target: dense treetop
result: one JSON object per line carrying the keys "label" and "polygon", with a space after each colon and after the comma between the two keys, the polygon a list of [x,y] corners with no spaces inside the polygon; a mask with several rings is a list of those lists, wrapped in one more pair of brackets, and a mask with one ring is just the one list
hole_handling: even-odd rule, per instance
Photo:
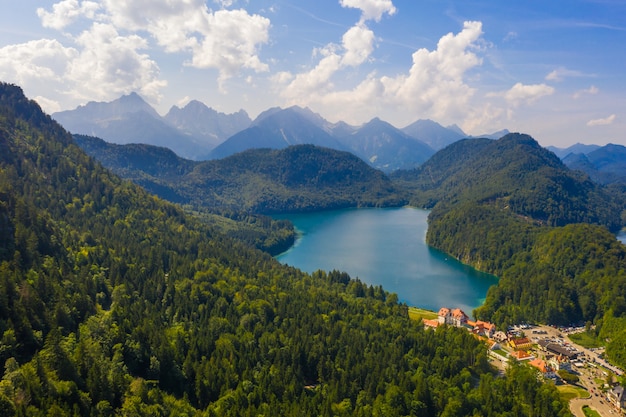
{"label": "dense treetop", "polygon": [[372,168],[351,153],[308,145],[297,145],[278,150],[274,149],[251,149],[220,160],[194,162],[178,158],[168,150],[142,145],[112,145],[98,139],[76,135],[76,141],[86,151],[115,172],[141,185],[148,190],[168,200],[199,207],[235,210],[257,213],[295,212],[363,206],[379,206],[400,205],[406,202],[402,194],[383,173]]}

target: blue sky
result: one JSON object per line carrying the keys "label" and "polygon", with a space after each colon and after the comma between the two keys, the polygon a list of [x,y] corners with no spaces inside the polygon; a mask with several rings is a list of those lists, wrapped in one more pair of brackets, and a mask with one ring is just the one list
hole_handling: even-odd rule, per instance
{"label": "blue sky", "polygon": [[183,106],[193,98],[227,114],[243,108],[253,117],[268,107],[307,106],[332,122],[343,120],[356,126],[377,116],[401,128],[419,119],[429,118],[444,125],[457,124],[467,133],[476,135],[504,129],[532,134],[541,144],[565,147],[578,142],[590,144],[626,143],[626,2],[622,0],[553,0],[547,1],[445,0],[247,0],[73,0],[51,1],[27,0],[11,3],[0,17],[0,80],[18,84],[49,113],[74,108],[89,101],[109,101],[134,91],[139,93],[163,115],[173,105]]}

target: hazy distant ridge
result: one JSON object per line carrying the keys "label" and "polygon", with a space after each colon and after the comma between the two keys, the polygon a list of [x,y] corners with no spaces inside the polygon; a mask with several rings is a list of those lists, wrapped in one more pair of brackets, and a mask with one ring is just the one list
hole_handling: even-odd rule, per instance
{"label": "hazy distant ridge", "polygon": [[[344,122],[331,123],[309,109],[295,106],[284,109],[276,107],[263,111],[253,122],[244,110],[229,114],[220,113],[193,99],[184,107],[173,106],[165,116],[161,116],[135,92],[110,102],[90,102],[73,110],[54,113],[53,117],[72,133],[99,137],[109,142],[118,144],[141,143],[170,148],[179,156],[194,160],[216,159],[223,158],[248,149],[261,148],[280,149],[297,144],[308,144],[351,152],[378,169],[388,172],[398,169],[409,169],[420,165],[438,150],[467,136],[458,126],[444,127],[431,120],[419,120],[401,130],[377,118],[360,126],[352,126]],[[505,130],[481,137],[496,139],[509,132]]]}

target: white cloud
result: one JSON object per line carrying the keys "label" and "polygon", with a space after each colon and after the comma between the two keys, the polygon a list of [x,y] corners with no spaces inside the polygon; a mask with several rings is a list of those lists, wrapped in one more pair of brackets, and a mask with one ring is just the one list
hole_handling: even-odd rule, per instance
{"label": "white cloud", "polygon": [[383,77],[381,80],[385,87],[385,93],[389,99],[398,104],[420,112],[427,112],[434,117],[453,117],[461,115],[475,90],[464,82],[464,76],[467,71],[476,66],[480,65],[482,61],[472,50],[477,44],[482,34],[482,22],[465,22],[463,30],[456,35],[450,33],[444,36],[439,40],[436,50],[430,51],[424,48],[417,51],[412,55],[413,63],[407,75],[401,75],[395,78]]}
{"label": "white cloud", "polygon": [[586,89],[575,92],[572,96],[572,98],[577,99],[583,96],[584,95],[594,95],[598,93],[599,89],[593,85]]}
{"label": "white cloud", "polygon": [[341,61],[342,65],[351,66],[357,66],[366,61],[373,51],[374,47],[373,43],[375,37],[373,31],[360,24],[351,28],[343,35],[342,42],[345,52]]}
{"label": "white cloud", "polygon": [[[77,0],[61,0],[52,5],[50,9],[39,8],[37,12],[44,27],[62,30],[79,19],[84,19],[82,27],[90,28],[79,34],[66,33],[66,38],[73,47],[69,49],[55,41],[56,53],[69,50],[74,56],[61,59],[61,63],[52,68],[48,65],[39,64],[51,50],[51,44],[39,51],[31,51],[30,55],[4,65],[4,73],[8,72],[7,67],[13,67],[12,72],[23,72],[24,64],[20,61],[26,61],[26,72],[15,77],[25,78],[29,72],[40,79],[55,77],[59,79],[64,78],[70,87],[63,94],[74,94],[81,99],[106,99],[115,94],[137,91],[149,99],[158,100],[166,82],[159,79],[159,67],[149,55],[161,47],[166,53],[178,53],[188,56],[182,64],[196,68],[217,70],[220,87],[222,83],[242,70],[251,70],[257,72],[268,71],[269,67],[259,58],[259,47],[269,41],[270,22],[267,18],[240,10],[225,10],[236,2],[232,0],[215,0],[223,9],[215,11],[209,9],[204,0],[136,0],[132,1],[102,0],[83,1]],[[26,44],[18,48],[23,54],[32,49]],[[86,87],[77,88],[84,82]],[[15,57],[15,50],[9,55]]]}
{"label": "white cloud", "polygon": [[215,3],[219,5],[223,8],[231,7],[235,2],[237,0],[214,0]]}
{"label": "white cloud", "polygon": [[74,101],[109,99],[133,91],[138,91],[148,98],[158,101],[160,89],[166,85],[165,81],[159,79],[159,69],[156,63],[145,54],[141,54],[137,51],[144,48],[148,42],[136,35],[122,36],[109,24],[94,24],[91,29],[82,33],[75,39],[76,47],[66,47],[56,40],[43,39],[5,47],[0,49],[0,78],[28,87],[37,88],[40,103],[48,109],[53,102],[63,99]]}
{"label": "white cloud", "polygon": [[121,36],[113,26],[109,24],[95,23],[90,30],[84,32],[77,37],[76,42],[82,48],[79,56],[72,61],[66,77],[75,85],[74,95],[85,99],[102,98],[108,98],[133,91],[137,91],[148,98],[157,101],[160,97],[159,90],[166,85],[165,81],[159,79],[159,67],[147,54],[137,52],[147,47],[147,41],[137,35]]}
{"label": "white cloud", "polygon": [[33,83],[39,83],[60,82],[70,62],[78,56],[78,51],[73,48],[66,48],[56,40],[42,39],[21,44],[11,45],[0,48],[0,78],[6,81],[14,82],[21,85],[29,85]]}
{"label": "white cloud", "polygon": [[525,85],[518,82],[509,90],[503,94],[504,97],[511,106],[516,107],[522,104],[531,104],[541,97],[552,95],[555,91],[554,88],[545,84],[539,84]]}
{"label": "white cloud", "polygon": [[186,64],[196,68],[213,68],[219,71],[219,79],[223,81],[235,75],[240,69],[244,68],[259,72],[267,71],[269,67],[258,56],[258,48],[269,41],[270,20],[257,14],[251,15],[244,9],[210,11],[202,0],[138,0],[131,2],[121,2],[114,0],[104,0],[112,22],[118,27],[128,30],[149,32],[167,52],[191,52],[191,58]]}
{"label": "white cloud", "polygon": [[[380,115],[382,111],[391,114],[407,110],[417,115],[455,121],[467,115],[470,100],[476,90],[465,83],[464,78],[467,71],[481,64],[482,60],[476,55],[475,50],[479,48],[483,25],[479,22],[466,22],[461,32],[457,34],[449,33],[441,38],[435,50],[420,49],[413,54],[413,63],[408,73],[395,76],[378,76],[372,72],[363,81],[351,89],[335,90],[330,78],[347,63],[346,40],[344,35],[344,49],[328,47],[323,49],[325,55],[311,71],[293,76],[288,73],[281,74],[280,79],[285,84],[281,90],[283,97],[288,99],[291,104],[318,106],[322,107],[325,113],[335,120],[341,119],[353,123],[361,122],[356,117],[364,118]],[[357,62],[364,60],[365,54],[354,61]]]}
{"label": "white cloud", "polygon": [[396,10],[391,0],[340,0],[341,6],[345,8],[356,8],[362,11],[361,21],[363,22],[369,20],[380,21],[382,17],[386,12],[389,16],[395,14]]}
{"label": "white cloud", "polygon": [[37,8],[37,14],[41,20],[44,27],[60,30],[71,24],[80,17],[86,17],[92,19],[100,7],[99,3],[92,1],[63,0],[53,5],[51,13],[42,8]]}
{"label": "white cloud", "polygon": [[191,97],[187,96],[185,96],[177,101],[176,105],[181,108],[185,107],[192,99]]}
{"label": "white cloud", "polygon": [[323,91],[327,91],[333,87],[329,80],[334,73],[341,67],[341,56],[331,51],[311,70],[307,72],[298,74],[294,77],[284,73],[280,78],[284,80],[292,79],[282,92],[282,96],[296,102],[306,101],[308,97],[319,94]]}
{"label": "white cloud", "polygon": [[548,74],[545,78],[548,81],[561,81],[565,78],[574,77],[584,77],[585,74],[579,71],[574,70],[570,70],[563,67],[561,67],[554,70]]}
{"label": "white cloud", "polygon": [[344,33],[341,46],[331,43],[321,48],[314,49],[313,56],[322,56],[315,67],[308,71],[293,75],[288,72],[282,72],[271,78],[278,86],[281,96],[288,99],[292,103],[302,103],[314,96],[318,97],[322,94],[332,91],[334,86],[330,79],[340,70],[347,67],[356,67],[367,61],[374,49],[375,34],[364,23],[359,22]]}
{"label": "white cloud", "polygon": [[269,36],[268,32],[270,24],[269,20],[258,15],[250,15],[244,10],[221,10],[207,16],[208,23],[203,40],[193,48],[194,52],[191,65],[198,68],[217,68],[220,72],[220,78],[227,78],[233,75],[241,68],[247,68],[259,72],[268,71],[268,65],[262,62],[257,54],[257,46],[268,42]]}
{"label": "white cloud", "polygon": [[609,117],[601,119],[597,119],[591,120],[587,122],[587,126],[591,127],[608,125],[612,124],[615,120],[617,115],[613,114],[612,113]]}

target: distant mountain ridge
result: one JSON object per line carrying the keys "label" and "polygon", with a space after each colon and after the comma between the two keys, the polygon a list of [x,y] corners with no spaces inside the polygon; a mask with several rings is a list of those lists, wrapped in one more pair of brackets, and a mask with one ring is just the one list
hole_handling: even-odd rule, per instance
{"label": "distant mountain ridge", "polygon": [[457,125],[454,129],[446,128],[431,120],[421,119],[401,129],[406,134],[420,140],[428,145],[435,150],[439,150],[467,136]]}
{"label": "distant mountain ridge", "polygon": [[[59,112],[51,115],[72,133],[99,137],[109,142],[118,144],[141,143],[170,148],[179,156],[194,160],[220,159],[248,149],[259,148],[281,149],[296,144],[308,144],[352,152],[376,168],[389,173],[397,169],[409,169],[420,165],[436,151],[467,136],[456,124],[445,128],[432,120],[419,120],[403,129],[399,129],[377,118],[360,126],[352,126],[344,122],[331,123],[309,109],[296,106],[287,108],[273,107],[259,114],[253,122],[244,110],[229,114],[220,113],[193,99],[184,107],[173,106],[165,116],[161,116],[135,92],[110,102],[90,102],[73,110]],[[496,139],[509,132],[505,130],[489,135],[480,136]]]}
{"label": "distant mountain ridge", "polygon": [[286,109],[272,108],[262,113],[252,122],[250,127],[234,135],[213,150],[208,157],[212,159],[223,158],[248,149],[258,148],[282,149],[291,145],[308,144],[339,150],[348,151],[358,156],[375,168],[387,172],[402,168],[412,168],[424,162],[435,152],[429,145],[405,133],[388,123],[376,118],[358,128],[342,122],[333,124],[307,108],[293,106]]}
{"label": "distant mountain ridge", "polygon": [[250,125],[251,120],[248,114],[243,110],[230,114],[225,114],[217,111],[196,100],[192,100],[184,107],[173,106],[163,118],[169,123],[190,136],[204,140],[213,148],[218,145],[229,137]]}
{"label": "distant mountain ridge", "polygon": [[407,134],[388,123],[377,118],[376,118],[347,134],[337,136],[340,142],[371,165],[385,172],[391,172],[398,169],[412,168],[421,164],[434,154],[435,150],[426,143]]}
{"label": "distant mountain ridge", "polygon": [[585,153],[570,153],[561,160],[571,169],[582,171],[588,174],[592,180],[601,184],[608,184],[617,183],[626,184],[626,147],[614,144],[608,144],[602,147],[598,147],[592,150],[588,148],[589,152]]}
{"label": "distant mountain ridge", "polygon": [[282,149],[292,145],[309,144],[339,150],[349,150],[323,128],[323,118],[316,119],[314,114],[307,109],[294,106],[287,109],[271,109],[261,114],[252,122],[250,127],[235,134],[211,151],[207,159],[220,159],[250,149],[268,148],[273,149]]}
{"label": "distant mountain ridge", "polygon": [[589,145],[577,143],[567,148],[560,148],[552,146],[545,147],[549,150],[556,154],[560,159],[564,159],[566,157],[570,154],[587,154],[591,152],[600,148],[600,145]]}
{"label": "distant mountain ridge", "polygon": [[215,112],[198,102],[188,104],[182,109],[172,108],[166,117],[162,117],[135,92],[110,102],[90,102],[73,110],[54,113],[52,117],[72,133],[96,136],[116,144],[142,143],[169,148],[179,155],[191,159],[196,159],[200,156],[205,155],[214,147],[216,142],[223,140],[224,136],[249,126],[249,118],[244,111],[230,115],[226,115]]}

